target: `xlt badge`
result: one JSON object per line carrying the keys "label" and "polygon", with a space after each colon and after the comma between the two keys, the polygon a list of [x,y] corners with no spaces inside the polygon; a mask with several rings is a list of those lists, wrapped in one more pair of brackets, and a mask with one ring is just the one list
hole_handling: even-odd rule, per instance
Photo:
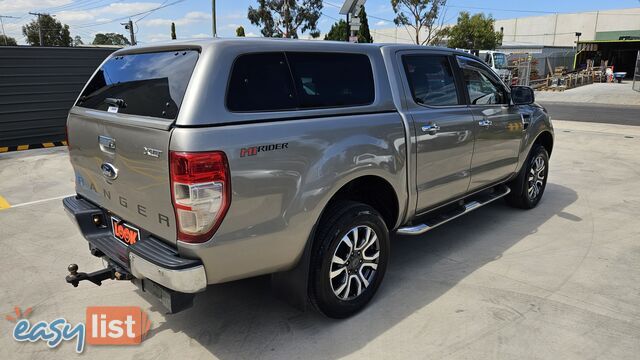
{"label": "xlt badge", "polygon": [[144,152],[143,150],[144,155],[147,155],[155,158],[159,158],[159,157],[162,152],[161,150],[154,149],[152,148],[144,147]]}

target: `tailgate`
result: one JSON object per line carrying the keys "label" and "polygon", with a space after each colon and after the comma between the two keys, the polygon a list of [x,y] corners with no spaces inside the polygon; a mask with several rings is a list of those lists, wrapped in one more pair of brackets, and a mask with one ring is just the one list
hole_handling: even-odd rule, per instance
{"label": "tailgate", "polygon": [[85,87],[76,104],[70,111],[67,122],[70,157],[75,173],[77,193],[111,212],[117,217],[129,224],[151,233],[171,244],[176,243],[176,224],[170,186],[169,161],[169,146],[173,123],[177,118],[182,101],[199,55],[198,51],[185,49],[180,51],[165,51],[119,55],[115,54],[104,62]]}
{"label": "tailgate", "polygon": [[[176,237],[175,217],[170,190],[168,151],[171,131],[130,124],[122,119],[117,119],[118,115],[75,108],[69,115],[68,119],[70,154],[70,159],[74,168],[76,183],[76,192],[127,222],[150,232],[175,245]],[[107,120],[108,117],[117,118]]]}

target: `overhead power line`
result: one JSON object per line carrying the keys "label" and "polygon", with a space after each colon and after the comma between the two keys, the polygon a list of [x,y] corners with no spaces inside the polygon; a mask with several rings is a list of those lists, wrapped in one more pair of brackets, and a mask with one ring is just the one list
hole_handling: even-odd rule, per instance
{"label": "overhead power line", "polygon": [[329,18],[335,21],[339,21],[340,19],[334,17],[326,14],[323,12],[321,12],[321,15]]}
{"label": "overhead power line", "polygon": [[56,12],[69,10],[83,6],[102,1],[105,1],[103,0],[79,0],[77,1],[72,1],[69,3],[62,5],[55,6],[41,9],[43,11]]}
{"label": "overhead power line", "polygon": [[163,5],[157,7],[149,10],[117,18],[111,19],[107,21],[94,23],[88,23],[77,25],[76,24],[75,28],[82,28],[100,26],[102,25],[120,21],[122,20],[156,11],[185,1],[187,0],[178,0],[173,2]]}
{"label": "overhead power line", "polygon": [[[151,11],[139,18],[134,22],[136,23],[140,21],[148,16],[154,12],[156,10],[152,11]],[[169,0],[165,0],[164,2],[160,4],[160,6],[164,6]]]}
{"label": "overhead power line", "polygon": [[[74,7],[61,10],[65,12],[80,11],[87,11],[110,6],[112,0],[99,0],[94,2],[82,4],[77,7]],[[62,12],[58,10],[57,10],[56,12]]]}

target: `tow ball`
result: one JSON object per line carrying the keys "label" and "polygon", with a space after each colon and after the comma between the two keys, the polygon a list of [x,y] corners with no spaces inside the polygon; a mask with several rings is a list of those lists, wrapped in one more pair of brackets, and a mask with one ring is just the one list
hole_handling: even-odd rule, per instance
{"label": "tow ball", "polygon": [[80,281],[87,280],[99,286],[101,285],[103,280],[130,280],[133,278],[131,274],[121,271],[110,265],[103,269],[90,273],[78,272],[79,268],[77,264],[70,264],[68,267],[69,275],[65,277],[66,282],[76,287],[77,287]]}

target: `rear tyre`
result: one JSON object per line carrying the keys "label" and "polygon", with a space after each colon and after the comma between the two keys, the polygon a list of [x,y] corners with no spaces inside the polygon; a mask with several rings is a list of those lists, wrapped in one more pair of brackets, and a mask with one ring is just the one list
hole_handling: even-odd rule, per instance
{"label": "rear tyre", "polygon": [[321,220],[317,231],[311,260],[310,283],[310,298],[315,307],[326,316],[333,318],[346,318],[360,311],[373,297],[384,277],[389,255],[389,233],[381,215],[373,208],[365,204],[349,201],[341,201],[330,207]]}
{"label": "rear tyre", "polygon": [[531,209],[537,206],[542,197],[546,187],[549,164],[549,155],[543,145],[534,145],[525,164],[523,166],[517,178],[512,181],[509,185],[511,192],[506,198],[507,203],[514,207],[525,209]]}

